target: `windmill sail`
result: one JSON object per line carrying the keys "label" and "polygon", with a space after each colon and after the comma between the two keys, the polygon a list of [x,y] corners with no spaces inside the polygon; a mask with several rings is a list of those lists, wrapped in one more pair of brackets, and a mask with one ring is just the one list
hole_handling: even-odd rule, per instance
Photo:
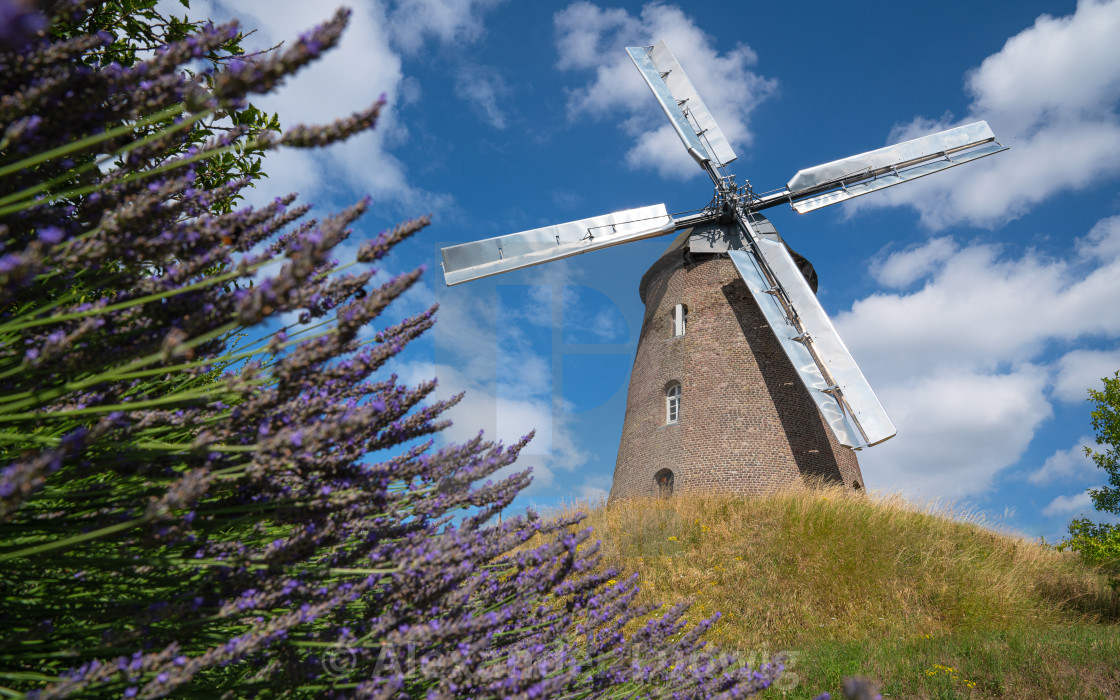
{"label": "windmill sail", "polygon": [[796,211],[804,213],[912,180],[1006,150],[996,139],[985,120],[959,127],[799,171],[787,184],[786,192],[777,196],[778,200],[790,202]]}
{"label": "windmill sail", "polygon": [[650,47],[627,47],[628,52],[691,155],[699,163],[714,160],[717,165],[724,166],[735,160],[737,156],[681,66],[663,40]]}
{"label": "windmill sail", "polygon": [[895,427],[837,332],[770,222],[760,215],[754,214],[741,219],[753,244],[742,250],[729,250],[729,254],[805,386],[840,443],[853,448],[871,446],[890,438],[896,433]]}
{"label": "windmill sail", "polygon": [[653,93],[690,155],[701,165],[712,159],[675,98],[662,78],[660,72],[643,47],[628,47],[627,51]]}
{"label": "windmill sail", "polygon": [[443,248],[442,258],[445,281],[449,286],[632,241],[663,235],[674,231],[677,223],[667,212],[663,203],[492,238]]}

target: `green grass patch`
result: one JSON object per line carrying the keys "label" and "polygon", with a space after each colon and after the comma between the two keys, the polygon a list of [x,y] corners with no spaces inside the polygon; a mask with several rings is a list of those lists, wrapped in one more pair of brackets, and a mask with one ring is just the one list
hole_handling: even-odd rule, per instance
{"label": "green grass patch", "polygon": [[1120,684],[1120,636],[1115,626],[1087,623],[1073,623],[1066,625],[966,632],[906,640],[820,641],[796,652],[791,670],[763,698],[809,699],[826,690],[839,698],[842,678],[852,676],[876,679],[884,697],[944,700],[991,698],[1039,699],[1068,698],[1115,698]]}

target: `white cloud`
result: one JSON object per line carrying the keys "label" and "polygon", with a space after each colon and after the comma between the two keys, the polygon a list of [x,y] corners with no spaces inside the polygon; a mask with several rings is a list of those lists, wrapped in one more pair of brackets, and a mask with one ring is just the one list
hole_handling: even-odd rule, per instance
{"label": "white cloud", "polygon": [[892,142],[981,119],[987,120],[1002,143],[1011,147],[1011,151],[854,202],[855,208],[906,205],[918,210],[925,225],[935,229],[963,222],[981,226],[995,226],[1018,217],[1037,204],[1063,191],[1078,190],[1120,170],[1120,62],[1117,58],[1116,37],[1120,35],[1120,1],[1082,0],[1073,15],[1056,18],[1045,14],[1038,17],[1035,24],[1009,39],[999,53],[989,56],[966,76],[966,89],[972,98],[967,118],[955,121],[948,117],[933,121],[919,117],[892,130]]}
{"label": "white cloud", "polygon": [[[276,193],[299,192],[304,201],[317,201],[329,195],[350,199],[367,194],[382,202],[397,205],[402,212],[441,211],[454,206],[450,194],[426,192],[410,183],[406,167],[391,151],[409,136],[399,117],[399,106],[422,99],[416,80],[405,75],[399,51],[414,52],[427,38],[445,42],[474,40],[483,36],[482,13],[497,3],[492,0],[405,0],[392,5],[373,0],[352,4],[350,22],[338,45],[295,75],[271,95],[250,98],[259,108],[279,114],[283,126],[327,123],[366,108],[384,95],[388,101],[375,129],[323,150],[282,149],[267,155],[264,168],[269,177],[264,186],[247,192],[250,203],[268,202]],[[257,30],[243,45],[247,51],[260,50],[294,38],[331,17],[332,7],[291,0],[195,0],[188,14],[221,22],[236,16],[246,30]],[[180,15],[184,8],[172,0],[162,0],[161,9]]]}
{"label": "white cloud", "polygon": [[1090,495],[1086,492],[1082,492],[1074,495],[1056,497],[1046,506],[1040,512],[1045,516],[1066,515],[1084,512],[1093,508]]}
{"label": "white cloud", "polygon": [[891,254],[886,260],[874,266],[871,271],[872,276],[882,285],[898,289],[904,288],[925,277],[958,250],[955,242],[950,238],[934,238],[921,245],[907,250]]}
{"label": "white cloud", "polygon": [[1030,483],[1040,485],[1060,480],[1068,480],[1080,477],[1089,477],[1100,474],[1095,464],[1084,452],[1084,448],[1094,444],[1093,438],[1084,435],[1075,445],[1065,450],[1058,450],[1045,460],[1042,467],[1028,476]]}
{"label": "white cloud", "polygon": [[482,38],[485,32],[481,17],[486,10],[501,4],[504,0],[399,0],[388,14],[388,22],[393,35],[394,44],[398,46],[406,53],[414,53],[421,49],[426,39],[433,38],[444,44],[457,43],[472,43]]}
{"label": "white cloud", "polygon": [[588,2],[575,2],[554,17],[559,69],[596,71],[593,81],[569,94],[569,115],[616,119],[634,143],[626,155],[627,164],[636,169],[652,168],[663,176],[683,179],[701,172],[682,146],[623,47],[649,44],[664,38],[734,148],[740,151],[750,145],[753,137],[748,125],[752,110],[776,89],[776,82],[750,71],[758,56],[744,43],[722,54],[714,45],[714,39],[696,26],[692,19],[676,6],[651,3],[644,6],[637,18],[622,9],[603,9]]}
{"label": "white cloud", "polygon": [[1053,394],[1058,399],[1072,403],[1088,401],[1088,388],[1100,390],[1103,377],[1112,377],[1120,367],[1120,349],[1110,351],[1088,350],[1073,350],[1062,356],[1057,363]]}
{"label": "white cloud", "polygon": [[1078,239],[1075,245],[1082,256],[1102,260],[1108,260],[1120,256],[1120,216],[1114,216],[1099,221],[1084,238]]}
{"label": "white cloud", "polygon": [[[937,239],[924,246],[889,255],[874,272],[886,283],[901,287],[925,280],[917,291],[879,292],[854,303],[851,309],[836,315],[835,323],[898,427],[897,437],[859,455],[864,474],[872,486],[898,488],[913,494],[959,497],[982,494],[991,487],[997,474],[1019,460],[1039,427],[1053,414],[1046,394],[1052,384],[1055,395],[1064,396],[1091,354],[1075,350],[1050,368],[1046,351],[1057,341],[1072,346],[1087,339],[1120,337],[1120,251],[1111,238],[1120,235],[1120,227],[1098,226],[1074,245],[1066,259],[1053,259],[1029,250],[1017,257],[1006,256],[999,248],[979,243],[961,247],[949,239]],[[1055,457],[1049,469],[1057,471],[1062,467]]]}
{"label": "white cloud", "polygon": [[587,456],[575,443],[573,433],[565,422],[563,411],[555,410],[550,396],[528,395],[513,397],[498,395],[487,378],[469,375],[460,368],[449,365],[413,362],[399,369],[402,383],[412,385],[438,377],[439,387],[433,399],[442,399],[464,391],[463,401],[442,416],[451,420],[453,424],[439,434],[439,441],[447,443],[463,443],[483,432],[488,440],[498,440],[509,446],[533,430],[537,432],[512,469],[534,468],[533,484],[527,493],[538,492],[553,485],[555,470],[571,471],[586,463]]}
{"label": "white cloud", "polygon": [[[836,324],[864,365],[872,368],[872,375],[894,382],[911,376],[917,366],[928,372],[960,367],[990,371],[1001,365],[1026,362],[1035,358],[1046,343],[1054,340],[1073,341],[1087,337],[1115,337],[1120,334],[1120,316],[1114,312],[1120,303],[1120,255],[1101,261],[1076,252],[1066,259],[1051,259],[1029,250],[1016,259],[1003,255],[998,246],[975,244],[960,249],[944,259],[922,288],[910,293],[879,292],[856,302],[850,311],[837,314]],[[896,255],[908,260],[915,252],[899,252],[887,258],[881,268],[896,269],[908,266],[894,261]]]}
{"label": "white cloud", "polygon": [[[566,326],[570,328],[574,327],[586,330],[604,342],[624,340],[628,339],[628,328],[622,315],[616,306],[601,309],[592,315],[584,318],[582,314],[576,314],[577,318],[572,321],[566,321]],[[565,294],[565,304],[571,295]],[[583,320],[587,323],[579,323]]]}
{"label": "white cloud", "polygon": [[506,125],[506,115],[498,104],[499,98],[507,94],[508,90],[500,74],[489,66],[469,66],[460,69],[455,87],[455,95],[467,102],[472,110],[491,126],[497,129],[504,129]]}
{"label": "white cloud", "polygon": [[960,370],[935,372],[924,371],[922,358],[914,357],[914,380],[873,384],[898,430],[898,435],[889,441],[859,454],[861,469],[870,487],[904,491],[915,496],[936,496],[955,499],[984,493],[992,487],[995,475],[1019,460],[1037,429],[1052,413],[1043,396],[1047,375],[1036,367],[1028,367],[1010,373],[990,374]]}
{"label": "white cloud", "polygon": [[446,415],[454,424],[440,435],[440,441],[463,442],[483,431],[488,438],[510,444],[535,429],[536,435],[513,468],[534,467],[534,481],[528,493],[537,493],[553,485],[556,471],[570,472],[584,465],[589,458],[571,425],[571,408],[563,404],[554,381],[551,358],[537,353],[526,336],[526,328],[553,326],[554,298],[568,287],[569,268],[562,264],[544,268],[517,304],[501,305],[493,289],[460,287],[440,297],[439,321],[431,332],[436,345],[436,362],[411,362],[394,368],[404,382],[411,385],[437,376],[439,380],[438,399],[466,391],[464,399]]}
{"label": "white cloud", "polygon": [[577,491],[579,501],[593,507],[606,502],[611,484],[611,478],[604,474],[590,476],[582,483]]}
{"label": "white cloud", "polygon": [[1113,1],[1082,0],[1073,15],[1057,18],[1044,14],[1037,19],[1034,26],[1009,39],[1000,52],[989,57],[967,77],[968,92],[972,93],[977,110],[1015,116],[1019,119],[1006,125],[1020,132],[1056,118],[1075,119],[1082,116],[1101,116],[1112,112],[1120,83],[1120,63],[1116,59],[1116,38],[1120,30],[1120,5]]}

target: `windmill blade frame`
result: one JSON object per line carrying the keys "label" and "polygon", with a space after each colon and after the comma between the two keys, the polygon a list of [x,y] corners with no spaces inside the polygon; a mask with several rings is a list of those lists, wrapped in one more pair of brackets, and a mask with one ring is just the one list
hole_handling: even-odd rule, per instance
{"label": "windmill blade frame", "polygon": [[760,210],[788,202],[796,212],[805,213],[913,180],[1007,150],[997,139],[986,121],[978,121],[911,140],[800,170],[787,183],[785,190],[759,198],[750,208]]}
{"label": "windmill blade frame", "polygon": [[883,442],[896,434],[895,427],[801,272],[786,246],[771,223],[760,214],[749,214],[740,220],[747,246],[728,253],[801,380],[841,444],[854,449],[860,449]]}
{"label": "windmill blade frame", "polygon": [[677,100],[662,77],[661,72],[651,59],[645,47],[627,47],[627,51],[673,127],[682,141],[691,157],[702,167],[712,159]]}
{"label": "windmill blade frame", "polygon": [[676,230],[678,223],[667,211],[663,203],[651,206],[636,208],[443,248],[441,252],[445,283],[450,286],[629,242],[668,234]]}
{"label": "windmill blade frame", "polygon": [[649,47],[648,58],[655,66],[661,79],[676,102],[678,107],[716,165],[723,168],[738,158],[726,137],[683,69],[663,40]]}

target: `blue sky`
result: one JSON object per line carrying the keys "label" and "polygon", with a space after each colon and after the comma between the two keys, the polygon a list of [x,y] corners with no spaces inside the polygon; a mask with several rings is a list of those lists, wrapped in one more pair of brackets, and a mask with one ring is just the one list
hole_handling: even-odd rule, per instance
{"label": "blue sky", "polygon": [[[609,488],[621,430],[628,377],[643,314],[636,283],[670,239],[640,242],[448,289],[439,274],[439,247],[661,202],[672,212],[701,207],[711,196],[710,180],[689,160],[623,49],[666,39],[740,156],[730,169],[761,192],[782,186],[799,169],[974,120],[986,119],[1010,151],[909,185],[802,216],[781,208],[767,213],[790,244],[813,261],[821,278],[820,299],[900,430],[893,440],[859,454],[868,487],[971,505],[994,521],[1032,536],[1060,537],[1071,517],[1092,512],[1085,490],[1105,480],[1079,450],[1091,432],[1086,390],[1120,365],[1120,2],[916,3],[559,3],[486,0],[360,1],[342,45],[263,103],[287,124],[329,121],[387,95],[390,106],[376,131],[321,153],[282,152],[268,157],[261,199],[296,190],[325,212],[371,193],[377,205],[356,232],[363,239],[405,217],[431,212],[435,223],[387,262],[385,275],[426,263],[430,273],[395,309],[398,316],[441,303],[437,329],[402,356],[394,369],[409,382],[439,376],[442,392],[468,391],[446,437],[459,440],[480,431],[508,441],[536,427],[539,436],[521,458],[538,476],[520,503],[545,506],[602,496]],[[259,31],[247,44],[259,48],[299,34],[334,8],[295,0],[194,2],[190,14],[222,19],[234,14]]]}

